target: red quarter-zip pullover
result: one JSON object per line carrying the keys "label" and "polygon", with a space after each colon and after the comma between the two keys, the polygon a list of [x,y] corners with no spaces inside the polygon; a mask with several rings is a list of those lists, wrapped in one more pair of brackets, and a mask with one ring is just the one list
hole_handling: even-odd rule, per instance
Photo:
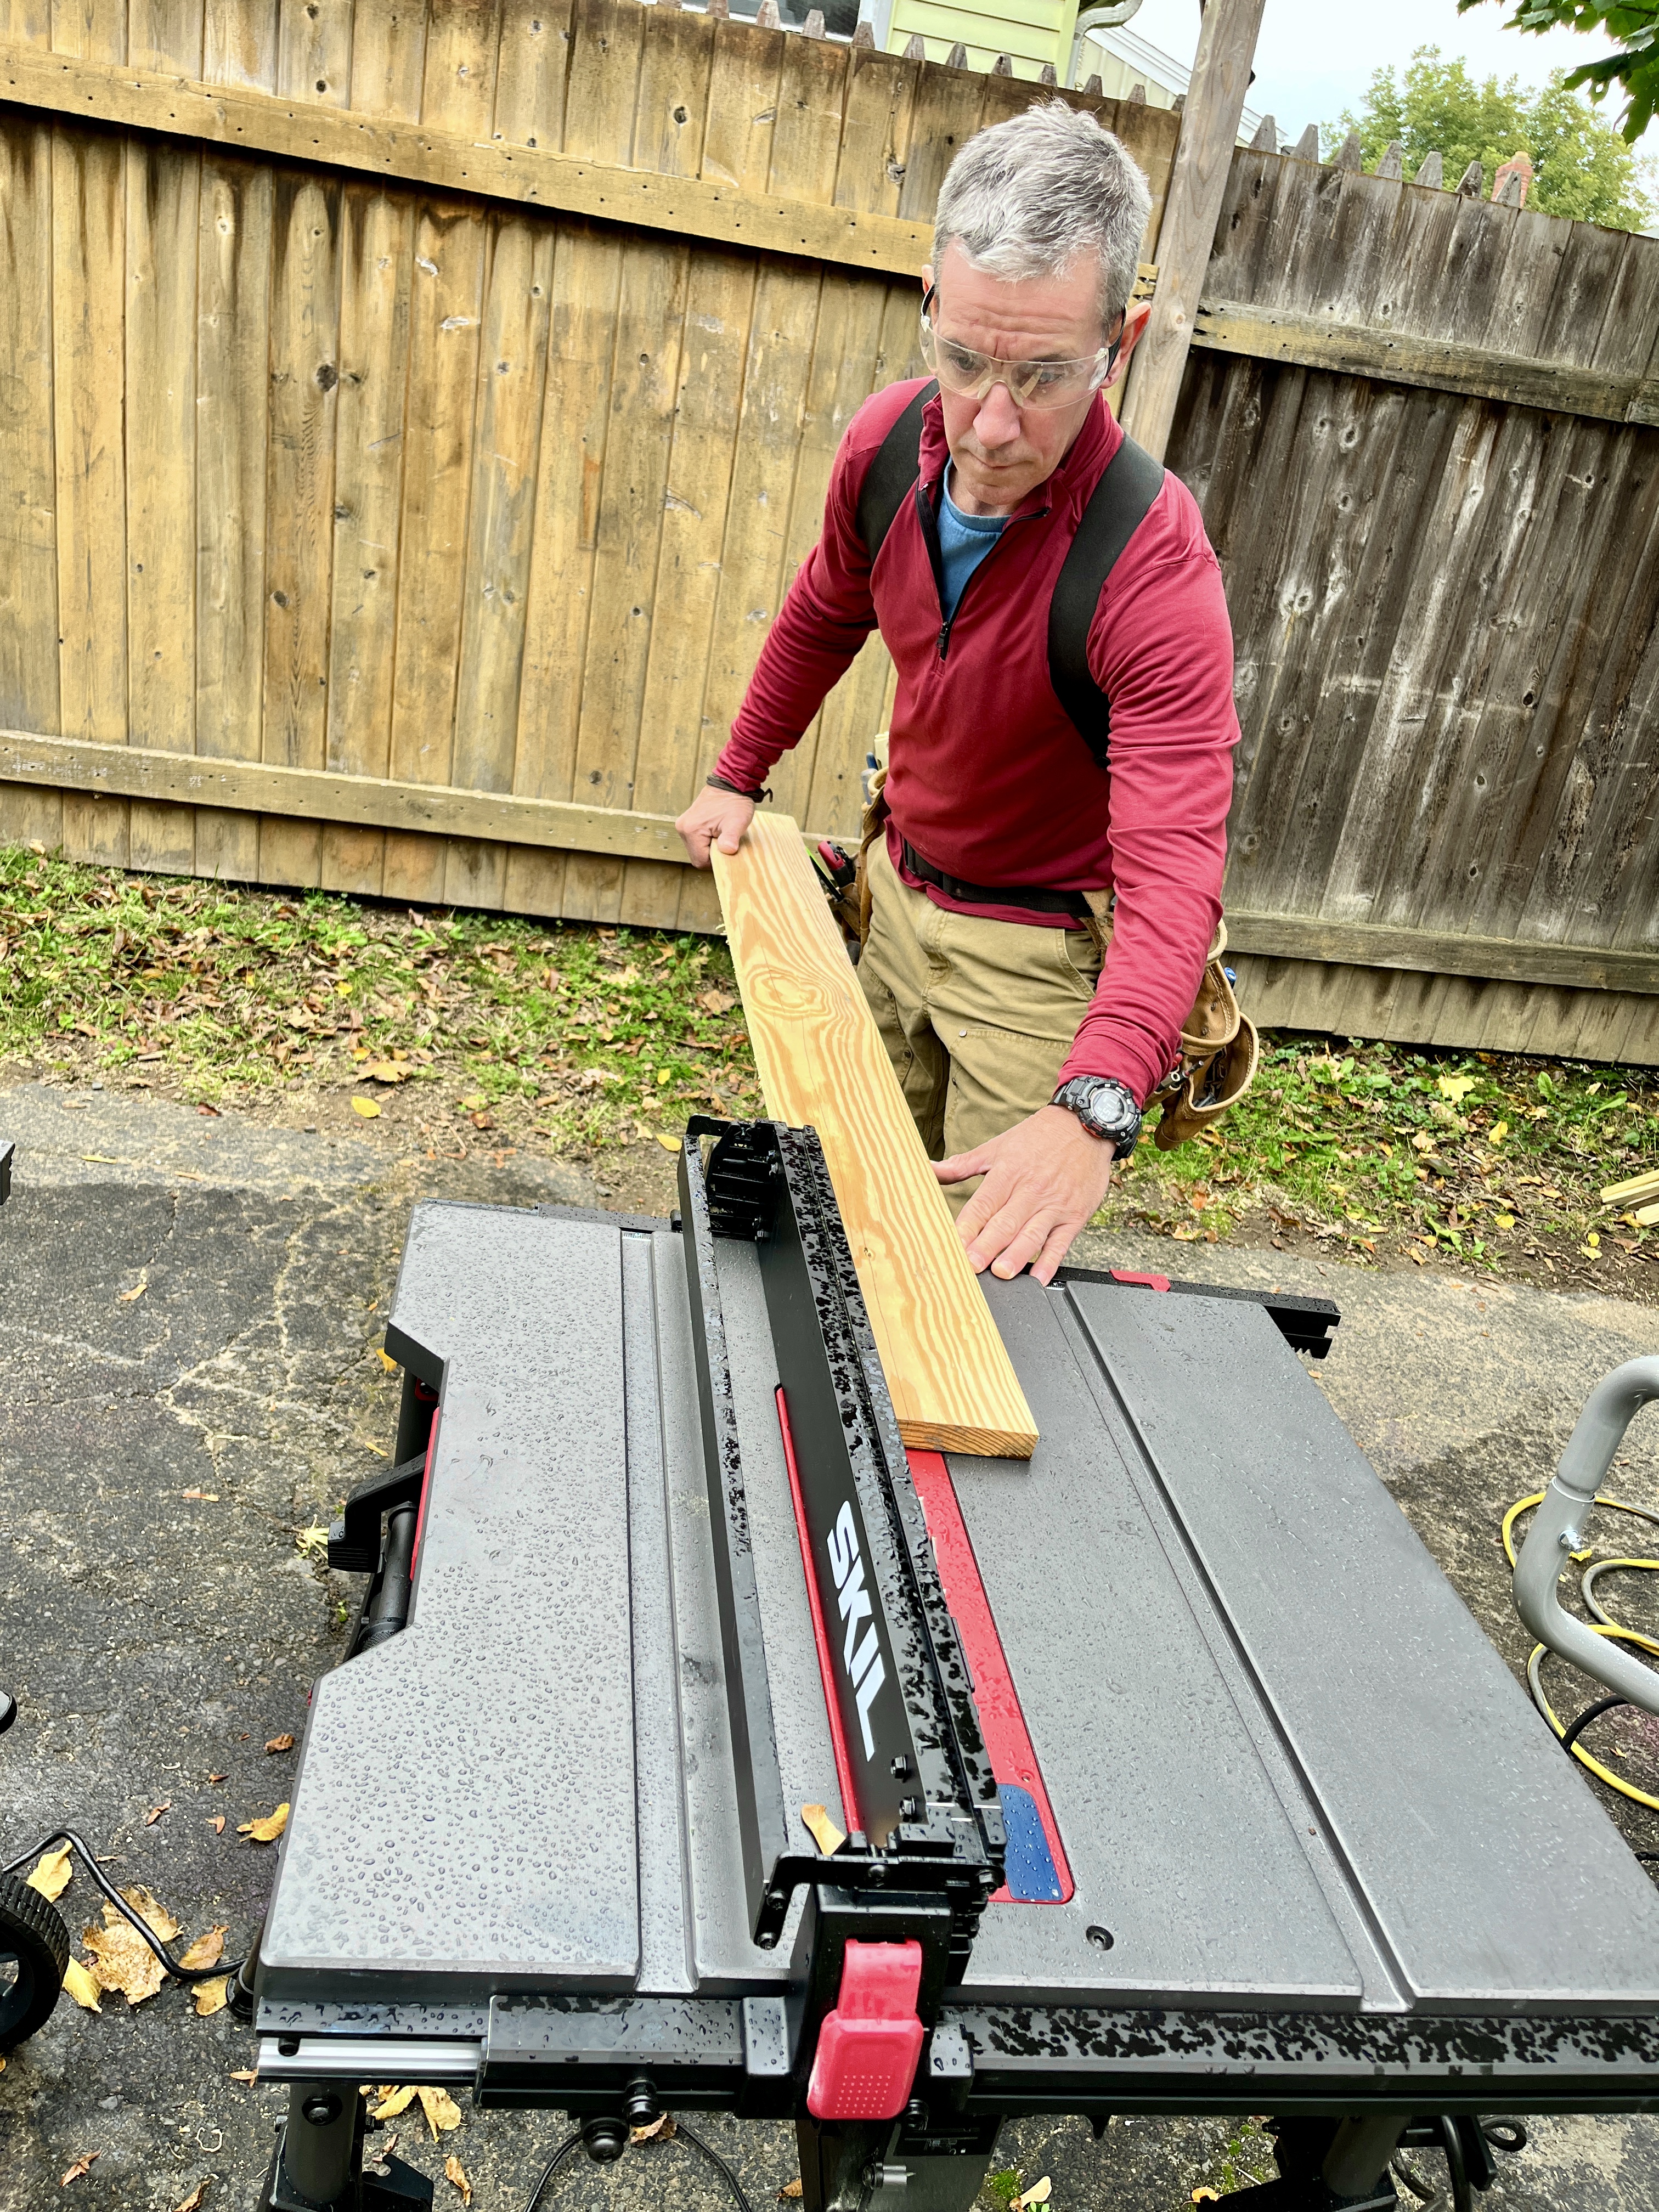
{"label": "red quarter-zip pullover", "polygon": [[[1232,639],[1218,567],[1191,494],[1170,475],[1103,587],[1087,646],[1091,673],[1110,702],[1109,766],[1099,769],[1049,683],[1047,631],[1051,592],[1087,502],[1124,434],[1100,399],[1057,470],[1015,513],[945,622],[929,540],[949,455],[939,398],[925,409],[921,449],[923,514],[913,497],[901,507],[872,567],[856,528],[863,477],[889,430],[921,386],[908,380],[876,393],[848,425],[831,474],[822,537],[799,571],[769,635],[718,770],[732,782],[753,788],[799,738],[873,627],[878,626],[898,672],[889,752],[890,853],[899,868],[902,840],[937,870],[970,884],[1116,892],[1113,937],[1102,978],[1060,1075],[1113,1074],[1144,1103],[1172,1066],[1218,920],[1237,725],[1232,695]],[[1065,926],[1064,918],[954,901],[934,886],[919,885],[939,905],[1033,926]]]}

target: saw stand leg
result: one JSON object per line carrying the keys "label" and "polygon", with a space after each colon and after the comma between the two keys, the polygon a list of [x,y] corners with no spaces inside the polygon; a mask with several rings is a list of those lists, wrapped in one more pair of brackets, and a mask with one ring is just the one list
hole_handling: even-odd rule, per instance
{"label": "saw stand leg", "polygon": [[367,2106],[354,2085],[313,2081],[292,2085],[288,2118],[280,2126],[258,2212],[428,2212],[433,2202],[433,2183],[396,2157],[380,2161],[378,2171],[362,2172]]}
{"label": "saw stand leg", "polygon": [[900,2125],[896,2123],[822,2123],[803,2116],[797,2123],[798,2148],[803,2185],[803,2212],[970,2212],[989,2166],[992,2148],[919,2155],[899,2149]]}

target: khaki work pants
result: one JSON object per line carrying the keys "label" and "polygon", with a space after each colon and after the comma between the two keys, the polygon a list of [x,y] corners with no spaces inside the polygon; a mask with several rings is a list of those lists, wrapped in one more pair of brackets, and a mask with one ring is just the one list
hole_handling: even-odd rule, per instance
{"label": "khaki work pants", "polygon": [[[1099,975],[1101,957],[1087,931],[1003,922],[944,910],[896,877],[882,836],[870,847],[871,922],[857,973],[930,1158],[969,1152],[1048,1103]],[[945,1187],[947,1199],[958,1208],[977,1184]]]}

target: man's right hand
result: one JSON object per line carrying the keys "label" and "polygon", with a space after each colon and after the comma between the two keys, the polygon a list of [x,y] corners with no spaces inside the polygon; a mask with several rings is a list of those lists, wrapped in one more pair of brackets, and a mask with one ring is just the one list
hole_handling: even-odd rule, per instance
{"label": "man's right hand", "polygon": [[716,843],[723,854],[735,855],[755,811],[755,801],[740,794],[710,787],[704,788],[692,804],[677,820],[674,827],[684,841],[693,865],[704,870],[710,866],[710,846]]}

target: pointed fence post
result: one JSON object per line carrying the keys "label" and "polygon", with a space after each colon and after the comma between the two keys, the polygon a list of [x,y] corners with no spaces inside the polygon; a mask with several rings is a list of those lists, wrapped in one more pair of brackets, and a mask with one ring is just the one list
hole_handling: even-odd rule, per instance
{"label": "pointed fence post", "polygon": [[1126,428],[1149,453],[1162,459],[1176,410],[1200,291],[1209,262],[1266,0],[1206,0],[1193,73],[1182,108],[1181,129],[1155,252],[1160,273],[1149,322],[1132,359],[1123,414]]}
{"label": "pointed fence post", "polygon": [[1441,152],[1434,151],[1427,155],[1414,180],[1419,185],[1441,190],[1443,183],[1443,161]]}

